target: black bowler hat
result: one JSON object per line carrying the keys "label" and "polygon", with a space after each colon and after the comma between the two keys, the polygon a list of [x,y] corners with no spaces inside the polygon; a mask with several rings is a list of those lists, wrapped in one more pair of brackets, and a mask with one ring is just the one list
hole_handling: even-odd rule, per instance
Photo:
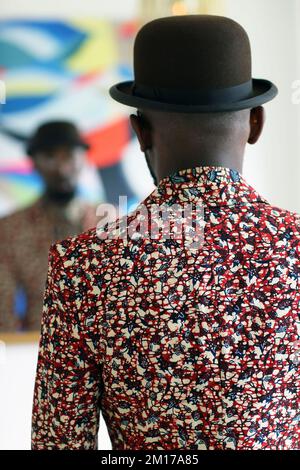
{"label": "black bowler hat", "polygon": [[189,113],[237,111],[258,106],[273,99],[278,93],[276,86],[268,80],[252,78],[250,41],[246,32],[237,22],[225,17],[208,15],[188,15],[162,18],[150,22],[141,28],[136,37],[134,47],[134,68],[135,80],[119,83],[110,88],[110,96],[119,102],[139,109],[148,108],[164,111]]}
{"label": "black bowler hat", "polygon": [[77,128],[73,123],[66,121],[50,121],[52,122],[47,122],[38,127],[36,131],[29,140],[27,147],[27,155],[33,156],[38,151],[43,151],[55,148],[62,145],[72,147],[81,147],[85,149],[89,149],[89,145],[82,139]]}

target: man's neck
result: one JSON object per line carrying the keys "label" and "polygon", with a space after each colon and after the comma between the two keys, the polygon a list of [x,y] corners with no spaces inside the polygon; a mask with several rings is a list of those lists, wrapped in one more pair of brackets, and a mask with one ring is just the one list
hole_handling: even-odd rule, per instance
{"label": "man's neck", "polygon": [[229,168],[237,171],[242,174],[243,170],[243,157],[231,154],[221,155],[217,155],[213,157],[197,152],[194,156],[183,158],[164,158],[157,159],[157,165],[156,172],[158,181],[180,170],[185,169],[196,167],[204,166],[221,167]]}
{"label": "man's neck", "polygon": [[67,193],[63,193],[55,192],[48,190],[46,190],[42,196],[43,202],[48,205],[56,206],[58,208],[65,208],[74,198],[76,194],[76,191]]}

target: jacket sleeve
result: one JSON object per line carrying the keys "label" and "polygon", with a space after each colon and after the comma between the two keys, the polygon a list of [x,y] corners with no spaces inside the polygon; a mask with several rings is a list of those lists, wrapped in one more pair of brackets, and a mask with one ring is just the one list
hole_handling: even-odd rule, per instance
{"label": "jacket sleeve", "polygon": [[[99,362],[96,358],[94,349],[87,333],[80,303],[81,294],[80,283],[76,277],[76,269],[68,269],[66,273],[57,245],[52,245],[49,254],[48,271],[44,297],[41,331],[34,394],[32,420],[32,450],[77,449],[97,449],[97,439],[99,423],[101,383],[101,375]],[[66,266],[71,263],[67,261]]]}

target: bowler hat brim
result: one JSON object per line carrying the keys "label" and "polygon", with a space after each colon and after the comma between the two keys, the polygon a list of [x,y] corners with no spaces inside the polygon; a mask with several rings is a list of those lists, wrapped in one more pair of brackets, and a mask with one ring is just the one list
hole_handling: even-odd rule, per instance
{"label": "bowler hat brim", "polygon": [[180,104],[169,102],[156,100],[134,95],[132,92],[133,81],[128,81],[119,83],[111,87],[109,91],[111,97],[116,101],[134,108],[145,109],[151,109],[163,111],[189,113],[227,112],[253,108],[272,100],[278,93],[277,87],[270,81],[262,79],[252,79],[252,93],[246,97],[248,98],[237,101],[223,103],[203,104],[193,104],[192,102],[188,104]]}

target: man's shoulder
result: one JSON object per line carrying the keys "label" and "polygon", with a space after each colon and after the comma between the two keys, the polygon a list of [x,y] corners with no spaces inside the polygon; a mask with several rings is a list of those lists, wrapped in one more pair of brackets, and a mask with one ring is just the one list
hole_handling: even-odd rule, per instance
{"label": "man's shoulder", "polygon": [[269,242],[274,249],[283,255],[287,251],[293,250],[298,257],[300,256],[300,216],[298,213],[275,206],[267,204],[264,209],[257,212],[257,219],[253,218],[256,225],[256,232],[259,233],[259,237],[265,239],[265,242]]}
{"label": "man's shoulder", "polygon": [[299,234],[300,226],[300,214],[292,211],[275,206],[271,205],[266,205],[265,212],[266,220],[270,219],[274,221],[278,224],[282,225],[282,227],[286,227],[292,229],[294,232]]}
{"label": "man's shoulder", "polygon": [[103,224],[98,223],[98,225],[75,236],[71,236],[53,245],[52,244],[52,249],[57,250],[61,255],[69,258],[79,254],[86,256],[87,252],[90,256],[92,252],[100,256],[101,253],[105,254],[107,252],[111,253],[113,250],[117,251],[119,247],[123,247],[130,240],[134,241],[134,237],[131,237],[131,232],[134,231],[135,222],[141,218],[145,217],[145,213],[149,208],[151,204],[151,195],[150,195],[137,205],[138,206],[127,214],[117,216],[115,219]]}
{"label": "man's shoulder", "polygon": [[56,242],[52,244],[50,248],[50,252],[55,255],[56,254],[65,260],[77,258],[81,254],[87,253],[87,251],[93,250],[97,250],[99,247],[99,243],[100,239],[97,238],[97,227],[93,227],[88,230],[74,236],[74,235],[68,237],[62,240]]}
{"label": "man's shoulder", "polygon": [[73,263],[77,264],[83,262],[88,263],[94,259],[100,260],[104,258],[115,249],[117,250],[120,245],[124,244],[123,230],[126,233],[127,227],[127,223],[129,216],[125,215],[105,225],[101,225],[95,226],[77,235],[68,237],[51,245],[50,252],[50,256],[61,259],[69,265]]}

